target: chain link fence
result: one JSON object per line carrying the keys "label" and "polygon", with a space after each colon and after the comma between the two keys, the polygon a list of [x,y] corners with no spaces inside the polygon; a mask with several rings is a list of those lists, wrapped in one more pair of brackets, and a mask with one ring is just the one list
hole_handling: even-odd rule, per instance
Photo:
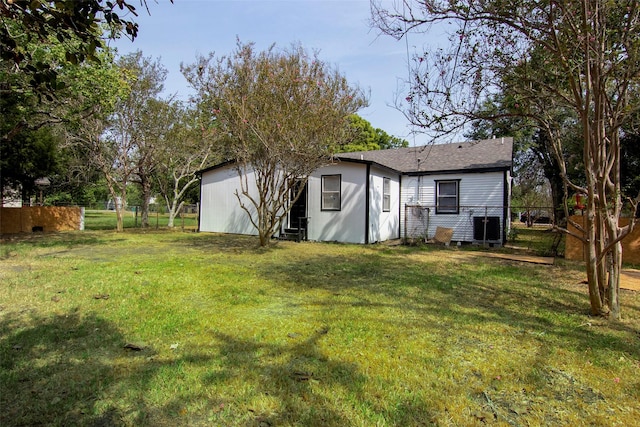
{"label": "chain link fence", "polygon": [[452,230],[451,241],[456,242],[464,242],[488,244],[494,245],[503,243],[506,238],[505,223],[504,219],[507,212],[504,206],[459,206],[455,212],[438,212],[437,206],[411,205],[405,205],[403,219],[403,236],[406,241],[428,241],[433,238],[438,230],[446,229]]}
{"label": "chain link fence", "polygon": [[[111,229],[116,227],[116,214],[115,207],[108,203],[85,208],[86,210],[86,229]],[[198,222],[199,208],[198,204],[182,205],[182,207],[175,217],[173,223],[174,228],[186,230],[197,230]],[[147,222],[147,227],[156,229],[163,228],[168,226],[169,217],[166,206],[161,204],[150,204],[149,208]],[[124,209],[123,224],[124,228],[143,228],[142,213],[142,206],[129,205]]]}
{"label": "chain link fence", "polygon": [[438,213],[435,206],[413,205],[406,205],[402,212],[402,236],[405,243],[434,242],[449,244],[474,244],[488,246],[497,246],[508,245],[514,249],[523,250],[543,256],[563,256],[564,250],[565,234],[555,229],[553,208],[536,206],[459,206],[456,212]]}

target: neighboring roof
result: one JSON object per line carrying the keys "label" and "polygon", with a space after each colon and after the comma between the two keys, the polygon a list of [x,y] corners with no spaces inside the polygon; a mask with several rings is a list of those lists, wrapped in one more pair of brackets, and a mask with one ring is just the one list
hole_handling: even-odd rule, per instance
{"label": "neighboring roof", "polygon": [[337,154],[335,158],[350,161],[359,161],[376,163],[382,166],[407,174],[433,173],[440,172],[457,172],[485,170],[501,170],[510,169],[512,165],[513,145],[513,138],[506,137],[485,140],[444,144],[436,144],[424,146]]}

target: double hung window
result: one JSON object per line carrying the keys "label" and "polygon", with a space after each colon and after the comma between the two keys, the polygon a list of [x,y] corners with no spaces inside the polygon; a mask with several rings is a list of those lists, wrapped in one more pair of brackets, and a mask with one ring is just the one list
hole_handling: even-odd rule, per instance
{"label": "double hung window", "polygon": [[391,182],[390,178],[383,178],[383,212],[388,212],[390,211],[391,203]]}
{"label": "double hung window", "polygon": [[449,180],[447,181],[436,181],[436,214],[459,214],[459,180]]}
{"label": "double hung window", "polygon": [[321,189],[322,195],[321,206],[321,210],[326,211],[337,211],[341,210],[341,175],[323,175],[321,178]]}

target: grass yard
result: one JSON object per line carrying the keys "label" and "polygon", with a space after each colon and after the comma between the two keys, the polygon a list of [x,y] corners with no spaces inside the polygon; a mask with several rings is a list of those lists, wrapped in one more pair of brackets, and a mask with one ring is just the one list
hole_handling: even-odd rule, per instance
{"label": "grass yard", "polygon": [[622,290],[623,322],[616,324],[588,316],[588,300],[579,264],[561,262],[555,266],[531,265],[478,256],[476,252],[449,248],[280,242],[270,249],[257,249],[255,238],[198,233],[85,231],[45,235],[31,235],[3,241],[0,251],[0,426],[60,425],[119,426],[406,426],[423,425],[454,426],[639,425],[640,416],[640,294]]}
{"label": "grass yard", "polygon": [[566,236],[559,232],[554,231],[550,225],[535,225],[531,227],[516,222],[511,224],[511,233],[516,236],[514,240],[507,243],[513,244],[520,248],[532,253],[542,256],[554,256],[564,254],[564,245]]}

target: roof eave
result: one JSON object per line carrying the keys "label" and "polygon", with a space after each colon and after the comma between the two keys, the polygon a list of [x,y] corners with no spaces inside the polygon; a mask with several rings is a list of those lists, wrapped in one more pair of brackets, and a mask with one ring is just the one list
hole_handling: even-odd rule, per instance
{"label": "roof eave", "polygon": [[476,173],[481,173],[498,172],[507,171],[511,170],[511,166],[493,166],[491,167],[471,168],[440,170],[416,171],[412,171],[402,172],[403,175],[411,176],[426,175],[436,175],[453,174]]}
{"label": "roof eave", "polygon": [[395,173],[399,174],[403,174],[403,172],[375,161],[371,160],[357,159],[346,157],[335,156],[334,159],[343,162],[347,162],[363,164],[374,165],[381,168],[386,169]]}
{"label": "roof eave", "polygon": [[236,160],[229,160],[224,162],[216,164],[200,170],[196,171],[196,175],[201,177],[204,173],[217,169],[222,168],[231,164],[236,163]]}

